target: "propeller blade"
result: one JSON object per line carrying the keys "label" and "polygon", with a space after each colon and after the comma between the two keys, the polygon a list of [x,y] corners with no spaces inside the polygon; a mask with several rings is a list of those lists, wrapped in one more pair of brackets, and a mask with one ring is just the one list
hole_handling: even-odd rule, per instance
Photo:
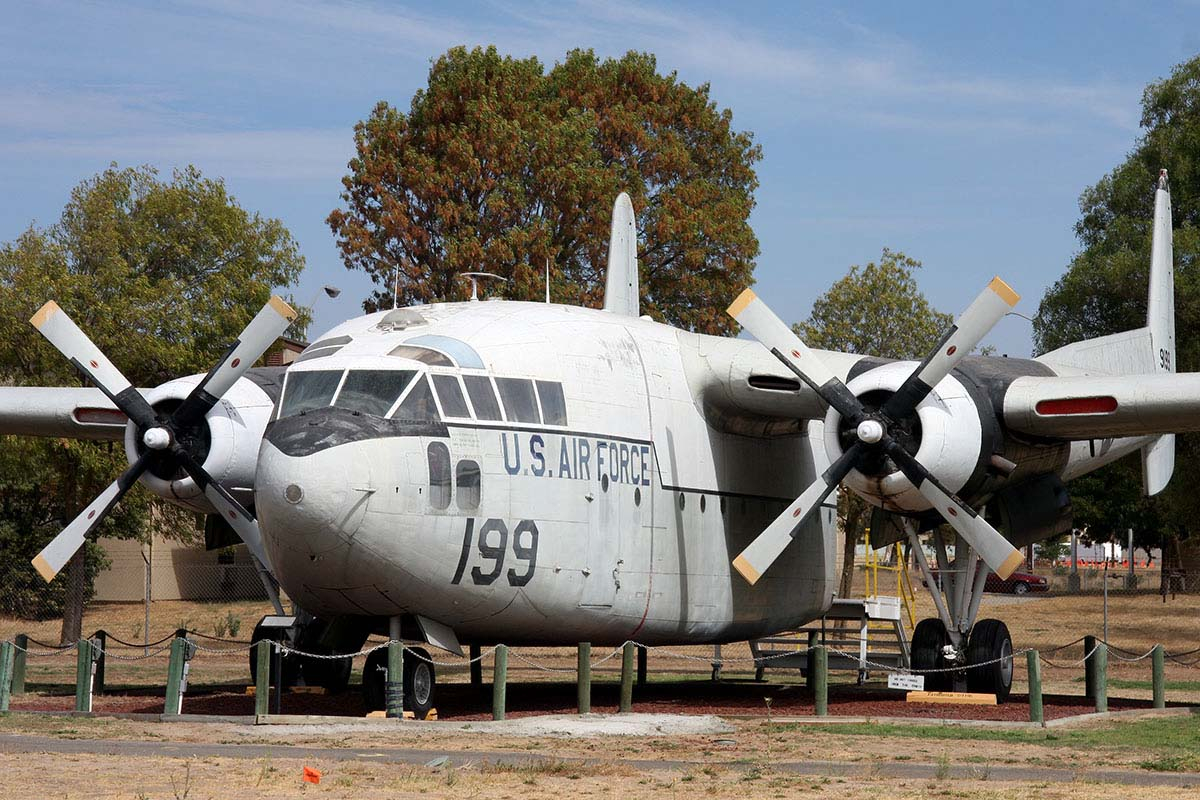
{"label": "propeller blade", "polygon": [[981,558],[1003,581],[1020,565],[1023,559],[1020,552],[1001,534],[980,515],[941,485],[919,462],[900,445],[893,441],[888,446],[888,452],[899,468],[950,525],[974,548]]}
{"label": "propeller blade", "polygon": [[278,296],[272,296],[247,326],[222,359],[192,391],[174,413],[172,420],[177,426],[186,428],[206,415],[225,393],[266,351],[286,330],[298,313]]}
{"label": "propeller blade", "polygon": [[147,454],[144,453],[98,496],[30,562],[46,582],[50,582],[75,554],[84,543],[86,536],[91,533],[146,469]]}
{"label": "propeller blade", "polygon": [[142,430],[158,425],[155,413],[147,402],[118,369],[54,301],[48,301],[30,319],[31,324],[116,404]]}
{"label": "propeller blade", "polygon": [[1014,307],[1020,298],[1001,278],[995,277],[948,330],[933,350],[884,405],[882,411],[889,419],[896,420],[908,416],[939,382],[949,374],[959,361],[971,352],[998,321]]}
{"label": "propeller blade", "polygon": [[856,423],[865,413],[862,405],[846,386],[752,290],[746,289],[726,311],[733,317],[788,368],[813,389],[845,418]]}
{"label": "propeller blade", "polygon": [[795,532],[821,504],[855,465],[864,446],[856,442],[795,500],[734,559],[733,566],[749,584],[754,585],[791,542]]}
{"label": "propeller blade", "polygon": [[270,564],[262,544],[262,536],[255,517],[246,509],[182,448],[177,446],[172,452],[177,456],[183,469],[190,475],[216,510],[230,525],[246,545],[252,555],[269,570]]}

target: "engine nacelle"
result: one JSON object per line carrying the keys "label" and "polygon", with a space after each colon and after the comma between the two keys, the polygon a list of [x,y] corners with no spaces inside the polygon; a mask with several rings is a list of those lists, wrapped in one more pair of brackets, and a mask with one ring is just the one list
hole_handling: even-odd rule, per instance
{"label": "engine nacelle", "polygon": [[[976,402],[957,378],[951,375],[943,379],[918,405],[916,412],[920,425],[919,445],[915,457],[950,491],[958,493],[977,470],[983,453],[983,428]],[[848,475],[844,482],[869,502],[890,511],[915,514],[930,509],[931,505],[900,470],[894,468],[882,474],[868,475],[855,468]],[[878,366],[850,380],[847,385],[851,392],[861,399],[868,400],[874,392],[886,397],[895,392],[915,368],[914,362],[893,362]],[[836,410],[830,407],[825,420],[825,445],[831,463],[844,452],[839,433],[843,421]]]}
{"label": "engine nacelle", "polygon": [[[206,416],[207,434],[191,451],[207,472],[246,506],[252,505],[258,450],[274,407],[274,399],[253,380],[243,377],[233,385]],[[210,515],[214,510],[192,478],[181,471],[169,476],[158,475],[149,470],[139,479],[152,492],[180,506]],[[156,387],[145,394],[147,401],[157,410],[170,413],[205,376],[199,374],[173,380]],[[144,448],[135,425],[130,421],[125,430],[125,449],[130,463],[136,460]]]}

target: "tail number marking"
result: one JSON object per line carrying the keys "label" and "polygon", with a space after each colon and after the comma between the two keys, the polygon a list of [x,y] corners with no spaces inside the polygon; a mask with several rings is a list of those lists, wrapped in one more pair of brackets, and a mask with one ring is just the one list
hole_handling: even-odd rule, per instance
{"label": "tail number marking", "polygon": [[[488,571],[479,565],[473,567],[470,572],[471,582],[476,585],[491,585],[502,574],[510,540],[508,527],[503,520],[492,518],[485,521],[480,525],[477,540],[475,536],[475,518],[467,518],[461,552],[452,584],[457,585],[461,583],[471,556],[473,543]],[[527,585],[535,574],[539,536],[538,528],[533,520],[520,520],[511,536],[512,553],[514,558],[525,563],[520,574],[516,568],[508,569],[506,575],[509,585],[519,587]]]}

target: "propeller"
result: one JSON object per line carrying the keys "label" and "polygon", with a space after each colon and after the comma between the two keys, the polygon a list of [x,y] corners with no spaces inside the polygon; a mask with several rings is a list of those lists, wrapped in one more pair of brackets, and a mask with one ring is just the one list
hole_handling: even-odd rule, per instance
{"label": "propeller", "polygon": [[256,518],[203,469],[186,445],[199,439],[198,430],[205,424],[205,415],[286,329],[297,313],[279,297],[272,297],[243,331],[223,357],[168,418],[153,409],[132,384],[53,300],[47,303],[29,320],[43,335],[114,402],[136,426],[145,449],[127,469],[89,505],[32,560],[33,567],[49,583],[80,548],[93,530],[147,469],[184,470],[197,484],[212,504],[241,537],[261,568],[268,564]]}
{"label": "propeller", "polygon": [[734,559],[733,566],[752,586],[788,546],[798,530],[848,474],[868,461],[888,457],[935,509],[1003,580],[1021,564],[1021,553],[977,513],[945,487],[898,441],[908,419],[931,391],[1019,300],[1019,296],[997,276],[959,317],[925,359],[877,411],[869,411],[837,375],[831,371],[753,291],[746,289],[727,310],[750,334],[842,416],[850,426],[854,440],[842,455]]}

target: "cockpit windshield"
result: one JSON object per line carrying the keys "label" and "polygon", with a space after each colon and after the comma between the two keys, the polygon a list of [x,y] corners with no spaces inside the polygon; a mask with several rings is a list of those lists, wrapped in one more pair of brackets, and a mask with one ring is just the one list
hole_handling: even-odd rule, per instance
{"label": "cockpit windshield", "polygon": [[279,416],[283,417],[295,415],[303,412],[328,405],[333,398],[343,374],[342,370],[288,372],[284,394]]}
{"label": "cockpit windshield", "polygon": [[416,373],[412,370],[350,370],[334,403],[336,407],[382,417],[386,414]]}

